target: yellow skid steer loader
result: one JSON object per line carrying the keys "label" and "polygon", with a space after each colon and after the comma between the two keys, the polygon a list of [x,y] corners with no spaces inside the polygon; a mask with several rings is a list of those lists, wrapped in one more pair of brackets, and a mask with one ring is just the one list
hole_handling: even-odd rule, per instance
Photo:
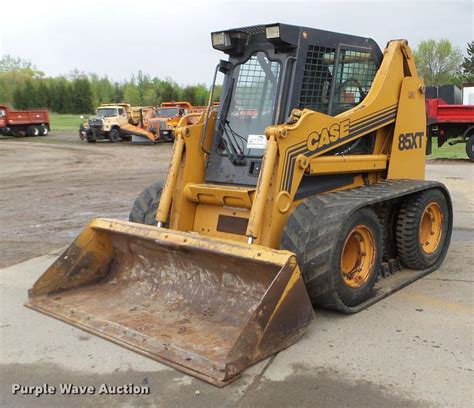
{"label": "yellow skid steer loader", "polygon": [[128,221],[94,219],[31,288],[27,306],[112,341],[219,386],[234,380],[245,368],[297,342],[313,315],[313,304],[345,313],[355,313],[438,268],[447,253],[452,231],[452,205],[448,191],[442,184],[425,180],[426,127],[423,81],[417,74],[411,50],[405,40],[389,41],[383,53],[372,39],[283,24],[269,24],[211,33],[212,45],[229,56],[215,67],[214,84],[219,71],[224,77],[222,98],[217,112],[210,108],[195,121],[184,115],[176,129],[174,147],[165,184],[152,184],[136,200]]}

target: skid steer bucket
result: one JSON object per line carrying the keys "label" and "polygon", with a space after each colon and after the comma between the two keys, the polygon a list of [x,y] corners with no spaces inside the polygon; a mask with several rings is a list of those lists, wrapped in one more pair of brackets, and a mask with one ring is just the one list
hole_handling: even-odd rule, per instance
{"label": "skid steer bucket", "polygon": [[224,385],[233,379],[247,367],[296,342],[314,313],[293,253],[225,240],[221,240],[122,221],[101,219],[96,219],[82,232],[65,252],[51,265],[30,290],[27,306],[112,341],[216,385]]}

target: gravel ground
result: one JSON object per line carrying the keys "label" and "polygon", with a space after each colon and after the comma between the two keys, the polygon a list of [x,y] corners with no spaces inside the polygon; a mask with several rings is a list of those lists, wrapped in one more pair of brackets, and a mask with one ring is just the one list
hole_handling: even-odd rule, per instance
{"label": "gravel ground", "polygon": [[49,252],[70,242],[91,219],[99,216],[126,219],[134,199],[147,186],[162,179],[167,168],[172,144],[142,145],[132,145],[128,143],[112,144],[106,141],[94,144],[89,144],[80,140],[76,132],[59,133],[52,132],[50,136],[18,139],[0,137],[0,217],[2,221],[0,225],[0,268]]}

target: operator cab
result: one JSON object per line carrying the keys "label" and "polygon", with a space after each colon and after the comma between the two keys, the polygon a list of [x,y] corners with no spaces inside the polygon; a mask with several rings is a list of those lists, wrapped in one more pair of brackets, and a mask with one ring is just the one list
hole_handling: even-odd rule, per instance
{"label": "operator cab", "polygon": [[310,109],[333,116],[352,108],[361,102],[369,90],[383,56],[379,47],[372,39],[285,24],[272,24],[238,28],[211,34],[213,48],[228,54],[228,61],[221,61],[216,69],[225,75],[216,124],[214,141],[210,154],[205,181],[213,183],[228,183],[252,186],[256,185],[266,144],[265,130],[267,126],[286,122],[293,108]]}

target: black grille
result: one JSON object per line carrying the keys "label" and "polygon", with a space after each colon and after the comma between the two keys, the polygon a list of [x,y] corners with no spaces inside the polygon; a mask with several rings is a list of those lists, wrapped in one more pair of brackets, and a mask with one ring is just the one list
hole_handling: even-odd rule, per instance
{"label": "black grille", "polygon": [[102,126],[103,120],[99,118],[92,118],[90,119],[89,120],[89,126],[95,126],[93,127]]}
{"label": "black grille", "polygon": [[332,74],[334,69],[335,49],[331,48],[315,46],[309,45],[307,53],[302,83],[302,87],[299,105],[299,109],[308,108],[324,113],[328,112]]}

